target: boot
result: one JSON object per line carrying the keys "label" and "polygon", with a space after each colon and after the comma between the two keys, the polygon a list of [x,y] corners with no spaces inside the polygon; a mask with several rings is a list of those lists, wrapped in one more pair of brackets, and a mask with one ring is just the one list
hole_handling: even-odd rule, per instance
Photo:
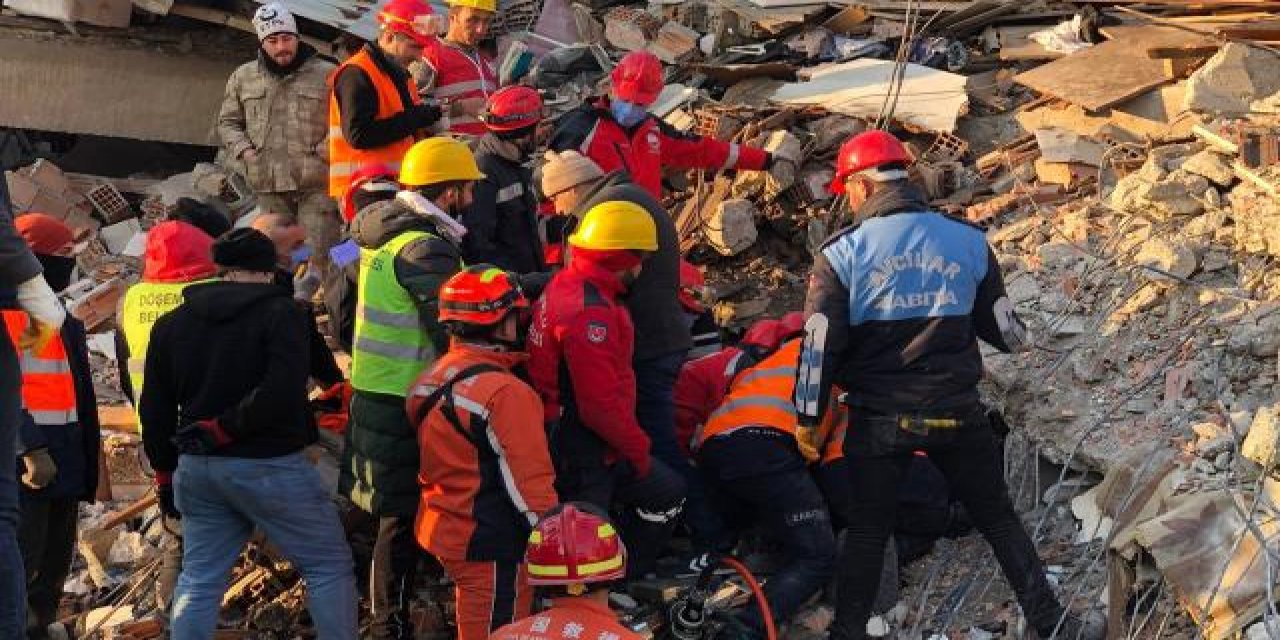
{"label": "boot", "polygon": [[1057,632],[1051,636],[1043,634],[1036,634],[1029,628],[1028,638],[1038,638],[1042,640],[1106,640],[1107,634],[1107,618],[1101,611],[1090,610],[1082,614],[1068,613],[1057,628]]}

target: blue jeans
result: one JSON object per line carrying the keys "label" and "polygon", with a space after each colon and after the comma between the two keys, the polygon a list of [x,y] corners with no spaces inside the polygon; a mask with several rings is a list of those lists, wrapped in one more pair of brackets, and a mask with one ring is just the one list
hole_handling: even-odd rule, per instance
{"label": "blue jeans", "polygon": [[266,536],[301,573],[306,583],[309,609],[319,639],[355,640],[357,632],[356,592],[352,557],[335,507],[314,468],[301,452],[275,458],[259,459],[182,455],[174,479],[177,506],[183,517],[183,568],[176,588],[172,619],[172,638],[184,640],[212,639],[229,573],[255,526],[263,531]]}
{"label": "blue jeans", "polygon": [[0,638],[19,638],[24,636],[26,603],[25,576],[17,535],[20,513],[19,491],[16,466],[17,458],[16,447],[21,418],[21,375],[16,354],[9,340],[3,338],[0,342]]}

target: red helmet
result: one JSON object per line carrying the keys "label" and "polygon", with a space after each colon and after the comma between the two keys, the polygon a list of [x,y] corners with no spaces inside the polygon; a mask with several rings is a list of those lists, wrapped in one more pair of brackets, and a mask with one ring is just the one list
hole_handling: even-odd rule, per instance
{"label": "red helmet", "polygon": [[706,309],[700,299],[701,290],[705,284],[705,279],[701,270],[696,266],[681,258],[679,274],[679,301],[686,311],[693,313],[701,313]]}
{"label": "red helmet", "polygon": [[484,111],[480,117],[490,131],[502,132],[522,129],[536,125],[543,119],[543,105],[539,92],[533,88],[521,85],[503,87],[490,95],[487,100]]}
{"label": "red helmet", "polygon": [[780,320],[780,341],[784,341],[788,339],[804,332],[805,317],[802,312],[797,311],[785,314]]}
{"label": "red helmet", "polygon": [[352,180],[343,196],[341,207],[341,214],[347,222],[353,220],[360,208],[356,201],[360,192],[390,190],[392,197],[399,187],[396,178],[397,172],[387,165],[381,164],[364,165],[352,175]]}
{"label": "red helmet", "polygon": [[654,54],[646,51],[635,51],[626,55],[611,72],[611,79],[613,95],[621,100],[648,107],[656,101],[664,86],[662,63]]}
{"label": "red helmet", "polygon": [[873,130],[856,134],[842,145],[838,153],[836,173],[829,189],[833,194],[845,194],[845,182],[849,176],[866,170],[893,163],[908,164],[911,159],[904,145],[893,134],[880,130]]}
{"label": "red helmet", "polygon": [[744,346],[753,346],[762,348],[770,351],[777,348],[781,341],[782,326],[780,321],[775,319],[765,319],[756,322],[749,327],[742,337],[741,342]]}
{"label": "red helmet", "polygon": [[424,45],[435,35],[435,27],[431,18],[434,12],[429,3],[424,0],[389,0],[381,9],[377,15],[377,20],[383,29],[408,35]]}
{"label": "red helmet", "polygon": [[456,274],[444,283],[439,294],[439,318],[440,322],[453,321],[472,325],[489,326],[500,322],[511,309],[528,308],[529,304],[514,275],[492,265],[482,264],[471,266]]}
{"label": "red helmet", "polygon": [[625,548],[618,534],[604,513],[593,505],[577,502],[570,502],[553,509],[542,518],[530,535],[525,557],[529,577],[527,582],[532,585],[564,585],[581,594],[583,584],[619,580],[625,575],[626,563]]}

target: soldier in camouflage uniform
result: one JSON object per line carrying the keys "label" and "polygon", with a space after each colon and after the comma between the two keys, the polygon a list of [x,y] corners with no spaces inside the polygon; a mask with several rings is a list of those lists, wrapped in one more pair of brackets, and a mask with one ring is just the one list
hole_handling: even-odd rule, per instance
{"label": "soldier in camouflage uniform", "polygon": [[230,76],[216,126],[227,160],[245,176],[258,197],[261,210],[293,216],[304,226],[315,264],[323,269],[328,263],[328,249],[337,241],[342,226],[336,203],[327,195],[328,161],[327,154],[328,78],[335,66],[317,57],[314,47],[300,41],[293,16],[281,4],[273,3],[261,6],[252,20],[261,44],[256,60],[242,65]]}

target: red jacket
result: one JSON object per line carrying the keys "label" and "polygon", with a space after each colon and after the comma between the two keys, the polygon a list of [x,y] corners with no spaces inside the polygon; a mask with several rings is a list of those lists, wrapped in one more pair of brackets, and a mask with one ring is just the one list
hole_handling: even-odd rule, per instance
{"label": "red jacket", "polygon": [[662,197],[661,179],[663,168],[690,169],[696,168],[762,170],[767,166],[768,154],[762,150],[680,132],[651,114],[629,132],[616,122],[611,115],[608,97],[601,97],[593,104],[584,106],[568,113],[560,121],[549,143],[551,149],[557,151],[575,149],[594,160],[606,174],[622,168],[629,172],[634,182],[642,186],[658,199]]}
{"label": "red jacket", "polygon": [[432,95],[443,102],[456,103],[462,101],[471,101],[475,106],[474,110],[455,106],[448,115],[450,133],[483,136],[488,130],[478,117],[484,100],[492,93],[498,89],[499,79],[492,60],[475,50],[470,51],[443,38],[432,38],[423,51],[423,59],[434,71]]}
{"label": "red jacket", "polygon": [[554,599],[551,608],[498,629],[489,636],[489,640],[640,640],[641,636],[618,623],[617,617],[607,605],[597,603],[585,597],[566,597]]}
{"label": "red jacket", "polygon": [[557,272],[533,308],[534,318],[528,337],[530,377],[544,404],[544,416],[549,424],[558,422],[551,442],[557,461],[604,456],[606,463],[621,459],[629,461],[641,477],[648,473],[650,441],[635,417],[635,380],[632,364],[634,330],[628,311],[617,300],[625,289],[617,275],[575,253],[569,266]]}

